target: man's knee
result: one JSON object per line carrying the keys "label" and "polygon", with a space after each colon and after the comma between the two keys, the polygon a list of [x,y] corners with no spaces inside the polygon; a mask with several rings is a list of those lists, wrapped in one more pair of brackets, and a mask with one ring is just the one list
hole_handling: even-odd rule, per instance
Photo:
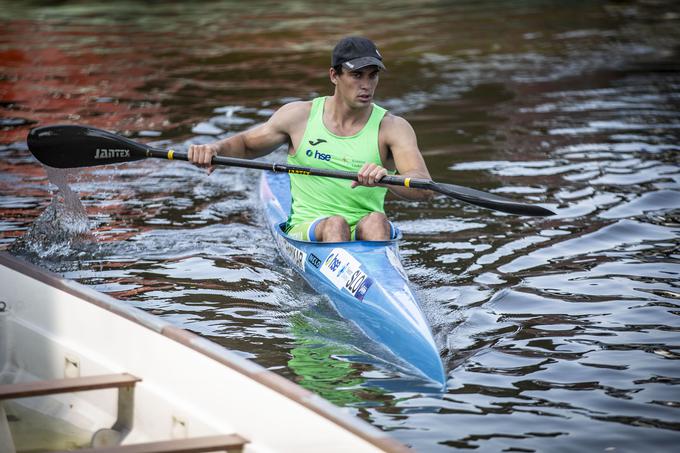
{"label": "man's knee", "polygon": [[346,219],[341,216],[331,216],[320,222],[315,231],[317,237],[321,241],[335,242],[344,241],[348,241],[350,238],[350,228]]}
{"label": "man's knee", "polygon": [[364,217],[362,220],[364,223],[378,226],[383,225],[387,225],[388,221],[387,217],[384,213],[380,212],[372,212]]}
{"label": "man's knee", "polygon": [[323,220],[324,225],[328,228],[336,230],[345,230],[349,231],[349,225],[347,221],[344,217],[340,216],[332,216],[327,218]]}
{"label": "man's knee", "polygon": [[357,239],[366,240],[389,240],[391,230],[389,221],[384,213],[378,212],[373,212],[363,218],[358,224],[356,233]]}

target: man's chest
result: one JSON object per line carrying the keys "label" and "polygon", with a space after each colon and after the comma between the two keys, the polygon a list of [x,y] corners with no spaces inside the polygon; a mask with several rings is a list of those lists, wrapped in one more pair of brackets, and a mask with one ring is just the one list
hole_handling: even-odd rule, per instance
{"label": "man's chest", "polygon": [[290,141],[289,154],[293,155],[300,151],[310,155],[329,160],[329,156],[338,156],[339,159],[366,162],[366,152],[373,152],[377,149],[380,159],[384,166],[389,169],[393,166],[389,148],[378,132],[378,139],[370,142],[361,144],[358,150],[353,144],[352,141],[343,139],[339,140],[330,135],[322,133],[318,134],[305,134],[307,128],[303,127],[295,127],[290,134]]}

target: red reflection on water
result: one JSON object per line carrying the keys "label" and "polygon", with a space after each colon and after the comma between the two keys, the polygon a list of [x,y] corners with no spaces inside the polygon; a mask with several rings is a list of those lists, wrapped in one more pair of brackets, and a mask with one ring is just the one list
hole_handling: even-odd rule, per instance
{"label": "red reflection on water", "polygon": [[0,114],[4,118],[0,142],[9,143],[24,140],[29,129],[37,125],[60,123],[82,123],[106,129],[125,130],[159,129],[169,123],[158,94],[150,86],[158,69],[143,57],[150,53],[144,39],[122,39],[111,34],[111,29],[104,33],[93,27],[57,27],[47,22],[15,21],[0,29],[0,44],[4,48],[0,53]]}

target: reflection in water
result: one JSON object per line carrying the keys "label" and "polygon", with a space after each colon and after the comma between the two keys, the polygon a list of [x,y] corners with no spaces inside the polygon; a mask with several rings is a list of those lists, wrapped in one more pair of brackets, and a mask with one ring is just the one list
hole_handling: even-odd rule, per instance
{"label": "reflection in water", "polygon": [[[299,384],[337,405],[344,406],[361,403],[363,398],[354,394],[355,389],[363,383],[360,373],[351,362],[339,359],[339,357],[350,357],[357,352],[340,344],[334,345],[327,340],[320,338],[313,328],[301,314],[290,317],[291,331],[295,339],[295,346],[290,352],[291,358],[286,365],[298,377],[294,380]],[[333,322],[327,319],[321,325],[325,328]]]}
{"label": "reflection in water", "polygon": [[[4,3],[0,35],[0,246],[28,254],[42,265],[172,321],[232,349],[346,407],[420,451],[446,451],[456,447],[484,451],[672,451],[680,439],[678,345],[680,151],[680,11],[673,1],[515,2],[492,0],[485,2],[355,2],[332,4],[251,2],[246,10],[237,2],[139,4]],[[158,160],[80,170],[70,180],[88,215],[85,223],[68,220],[48,189],[45,172],[28,153],[23,139],[32,124],[84,123],[177,147],[208,142],[263,121],[284,102],[329,93],[326,71],[329,49],[347,26],[378,41],[390,71],[381,76],[378,102],[412,122],[433,178],[544,204],[558,215],[543,219],[508,216],[439,197],[428,203],[389,199],[386,208],[406,236],[401,247],[405,267],[421,298],[449,372],[448,390],[437,394],[354,348],[349,327],[279,259],[259,212],[255,171],[219,167],[212,175],[184,163]],[[91,228],[93,239],[67,242],[39,228],[42,224],[66,233]]]}

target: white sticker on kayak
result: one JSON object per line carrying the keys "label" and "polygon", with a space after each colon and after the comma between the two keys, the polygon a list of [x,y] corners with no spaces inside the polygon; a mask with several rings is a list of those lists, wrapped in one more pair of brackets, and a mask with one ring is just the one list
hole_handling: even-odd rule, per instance
{"label": "white sticker on kayak", "polygon": [[283,237],[279,235],[275,235],[276,240],[279,246],[280,253],[287,257],[291,260],[293,264],[299,268],[304,271],[304,264],[306,260],[306,253],[293,245],[289,242]]}
{"label": "white sticker on kayak", "polygon": [[344,288],[361,301],[363,297],[373,282],[360,268],[360,263],[352,255],[342,248],[335,248],[330,253],[321,267],[321,273],[325,276],[339,289]]}

